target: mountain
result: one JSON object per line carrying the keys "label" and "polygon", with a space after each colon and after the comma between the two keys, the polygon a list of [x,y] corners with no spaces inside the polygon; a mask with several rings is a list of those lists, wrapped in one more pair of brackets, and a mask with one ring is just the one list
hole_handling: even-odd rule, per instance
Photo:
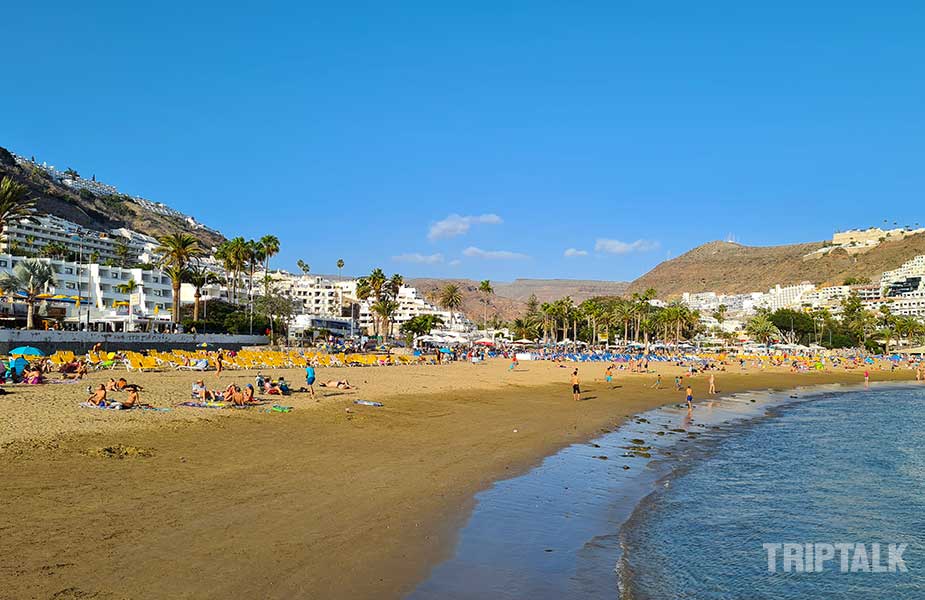
{"label": "mountain", "polygon": [[925,234],[917,234],[895,241],[885,241],[865,253],[852,255],[840,247],[822,255],[806,256],[830,243],[824,242],[762,247],[746,246],[735,243],[716,241],[702,245],[678,257],[661,263],[629,285],[628,293],[640,292],[648,288],[655,288],[661,297],[673,297],[685,292],[712,291],[726,293],[741,293],[755,291],[765,291],[777,284],[786,285],[796,284],[806,281],[818,285],[840,285],[849,277],[869,279],[875,283],[884,271],[894,269],[909,259],[925,253]]}
{"label": "mountain", "polygon": [[[531,294],[535,294],[540,303],[550,301],[569,296],[577,303],[594,296],[621,295],[626,288],[627,282],[615,282],[557,279],[517,279],[512,282],[492,282],[494,293],[489,300],[488,314],[490,318],[496,315],[503,320],[509,320],[523,315],[526,309],[526,303]],[[480,323],[485,314],[484,295],[478,292],[479,282],[469,279],[451,279],[417,278],[406,280],[407,284],[415,287],[428,299],[435,302],[440,290],[450,283],[456,284],[460,289],[463,299],[461,311],[474,321]]]}
{"label": "mountain", "polygon": [[0,148],[0,178],[7,176],[27,187],[30,197],[34,199],[37,212],[53,215],[65,219],[92,230],[103,231],[123,227],[156,237],[183,230],[197,237],[206,249],[221,243],[225,239],[220,233],[201,227],[193,227],[186,219],[170,214],[162,214],[146,209],[126,196],[117,194],[98,195],[86,190],[78,190],[63,184],[47,171],[37,166],[33,168],[15,160],[7,150]]}

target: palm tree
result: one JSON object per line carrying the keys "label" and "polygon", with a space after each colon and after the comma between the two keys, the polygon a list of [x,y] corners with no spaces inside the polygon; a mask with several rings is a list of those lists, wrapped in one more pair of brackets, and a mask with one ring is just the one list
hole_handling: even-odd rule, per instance
{"label": "palm tree", "polygon": [[386,341],[391,335],[391,322],[394,315],[399,307],[399,303],[388,298],[384,298],[374,303],[369,309],[382,319],[384,338]]}
{"label": "palm tree", "polygon": [[485,297],[481,300],[485,304],[483,323],[483,329],[487,330],[488,312],[489,300],[494,291],[490,281],[486,279],[481,281],[477,290]]}
{"label": "palm tree", "polygon": [[337,260],[336,265],[338,269],[339,275],[339,277],[342,277],[342,270],[345,265],[345,261],[342,258]]}
{"label": "palm tree", "polygon": [[115,286],[115,290],[118,292],[129,296],[129,318],[131,322],[132,308],[132,299],[131,297],[141,286],[132,278],[124,283]]}
{"label": "palm tree", "polygon": [[216,259],[222,261],[224,268],[230,279],[231,296],[231,300],[234,304],[238,304],[238,299],[237,288],[240,274],[247,267],[251,250],[247,242],[244,238],[239,236],[220,245],[216,253]]}
{"label": "palm tree", "polygon": [[399,274],[393,274],[389,280],[387,288],[388,292],[392,299],[397,299],[401,288],[404,284],[403,276]]}
{"label": "palm tree", "polygon": [[305,262],[301,259],[300,258],[297,262],[297,267],[299,268],[303,275],[307,275],[310,271],[310,266]]}
{"label": "palm tree", "polygon": [[452,313],[460,307],[462,303],[462,295],[458,286],[451,283],[445,286],[441,291],[439,301],[440,305]]}
{"label": "palm tree", "polygon": [[160,244],[156,251],[161,257],[160,264],[163,270],[171,279],[173,295],[172,319],[175,323],[180,321],[180,289],[187,268],[192,260],[201,255],[201,250],[197,239],[188,233],[173,233],[159,239]]}
{"label": "palm tree", "polygon": [[513,334],[517,339],[536,339],[537,329],[536,324],[530,321],[526,318],[518,318],[513,320],[510,326]]}
{"label": "palm tree", "polygon": [[3,229],[13,220],[33,215],[35,202],[29,198],[28,191],[25,186],[14,181],[12,178],[4,176],[0,181],[0,234],[2,234]]}
{"label": "palm tree", "polygon": [[201,304],[202,288],[208,285],[218,282],[218,278],[209,270],[200,264],[189,267],[186,274],[186,282],[190,284],[194,287],[193,321],[199,321],[199,315]]}
{"label": "palm tree", "polygon": [[780,338],[781,333],[768,316],[762,313],[751,318],[746,325],[746,332],[755,341],[769,346],[771,341]]}
{"label": "palm tree", "polygon": [[279,253],[280,247],[280,241],[276,236],[270,235],[265,235],[258,242],[263,256],[265,277],[265,294],[268,294],[269,276],[269,259]]}
{"label": "palm tree", "polygon": [[34,307],[38,295],[46,291],[48,287],[55,286],[55,274],[50,264],[34,259],[26,259],[21,262],[10,272],[0,274],[0,289],[5,293],[18,293],[26,295],[24,299],[27,305],[27,329],[34,329]]}
{"label": "palm tree", "polygon": [[115,246],[114,252],[118,260],[118,265],[124,268],[127,262],[127,260],[130,254],[130,249],[128,245],[124,242],[119,241]]}

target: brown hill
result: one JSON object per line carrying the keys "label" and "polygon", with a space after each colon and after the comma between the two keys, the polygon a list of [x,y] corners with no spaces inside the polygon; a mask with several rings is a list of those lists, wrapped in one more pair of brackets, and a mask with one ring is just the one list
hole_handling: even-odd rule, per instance
{"label": "brown hill", "polygon": [[[496,316],[505,321],[522,316],[526,309],[526,303],[531,294],[535,294],[539,302],[545,302],[569,296],[577,303],[590,297],[608,295],[620,295],[625,289],[627,284],[623,282],[609,282],[603,281],[518,279],[512,282],[491,282],[495,292],[489,300],[488,314],[489,318]],[[460,287],[463,298],[462,312],[475,322],[481,323],[485,313],[484,296],[478,292],[479,282],[469,279],[450,279],[418,278],[408,280],[407,283],[417,288],[430,300],[435,302],[440,290],[448,283],[453,283]]]}
{"label": "brown hill", "polygon": [[192,229],[184,220],[148,211],[124,196],[98,196],[86,191],[82,193],[60,184],[39,169],[29,170],[15,163],[6,151],[0,148],[0,178],[7,176],[27,187],[30,197],[35,200],[37,212],[56,216],[71,221],[89,229],[103,231],[124,227],[155,237],[179,231],[185,231],[195,235],[207,249],[222,242],[224,237],[202,229]]}
{"label": "brown hill", "polygon": [[767,290],[777,284],[795,284],[807,281],[816,284],[840,284],[849,277],[866,278],[875,282],[884,271],[894,269],[907,260],[925,253],[925,233],[895,241],[885,241],[867,253],[851,255],[839,248],[819,258],[806,258],[807,254],[827,244],[823,242],[763,247],[753,247],[717,241],[702,245],[678,257],[661,263],[644,275],[631,283],[627,291],[631,293],[654,287],[662,298],[676,296],[684,292],[712,291],[726,293],[738,293]]}

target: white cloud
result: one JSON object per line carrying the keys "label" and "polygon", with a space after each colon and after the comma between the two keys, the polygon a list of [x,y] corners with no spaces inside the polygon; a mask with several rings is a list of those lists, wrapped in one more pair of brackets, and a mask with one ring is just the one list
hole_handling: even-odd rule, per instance
{"label": "white cloud", "polygon": [[439,253],[429,255],[425,255],[418,253],[407,253],[391,257],[394,261],[421,264],[438,264],[444,262],[444,256]]}
{"label": "white cloud", "polygon": [[449,266],[455,266],[453,267],[460,265],[462,261],[458,259],[454,259],[449,262]]}
{"label": "white cloud", "polygon": [[620,255],[635,252],[644,252],[653,250],[658,248],[660,244],[656,241],[644,240],[637,240],[633,242],[625,242],[611,239],[599,238],[595,244],[595,251],[610,254],[615,254]]}
{"label": "white cloud", "polygon": [[432,224],[427,236],[430,241],[454,237],[467,233],[473,224],[487,224],[496,225],[502,223],[502,219],[496,214],[489,213],[475,216],[463,216],[456,214],[452,214],[442,220]]}
{"label": "white cloud", "polygon": [[589,255],[588,251],[574,248],[569,248],[564,251],[564,257],[581,257]]}
{"label": "white cloud", "polygon": [[462,251],[464,256],[492,260],[517,260],[529,258],[526,254],[503,250],[496,250],[490,251],[471,246]]}

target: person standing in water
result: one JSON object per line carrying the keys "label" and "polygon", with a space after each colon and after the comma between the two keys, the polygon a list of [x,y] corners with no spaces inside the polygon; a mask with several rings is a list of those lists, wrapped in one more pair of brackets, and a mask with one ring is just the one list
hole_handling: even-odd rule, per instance
{"label": "person standing in water", "polygon": [[869,387],[869,385],[870,375],[868,370],[865,370],[864,374],[865,388]]}
{"label": "person standing in water", "polygon": [[580,380],[578,374],[578,368],[575,368],[571,376],[571,382],[572,386],[573,398],[576,401],[580,401]]}
{"label": "person standing in water", "polygon": [[686,400],[688,407],[688,411],[692,411],[693,405],[692,406],[693,397],[693,393],[692,389],[689,384],[686,389]]}
{"label": "person standing in water", "polygon": [[711,372],[709,378],[709,392],[707,392],[711,395],[715,395],[716,393],[715,381],[715,377],[714,373]]}

